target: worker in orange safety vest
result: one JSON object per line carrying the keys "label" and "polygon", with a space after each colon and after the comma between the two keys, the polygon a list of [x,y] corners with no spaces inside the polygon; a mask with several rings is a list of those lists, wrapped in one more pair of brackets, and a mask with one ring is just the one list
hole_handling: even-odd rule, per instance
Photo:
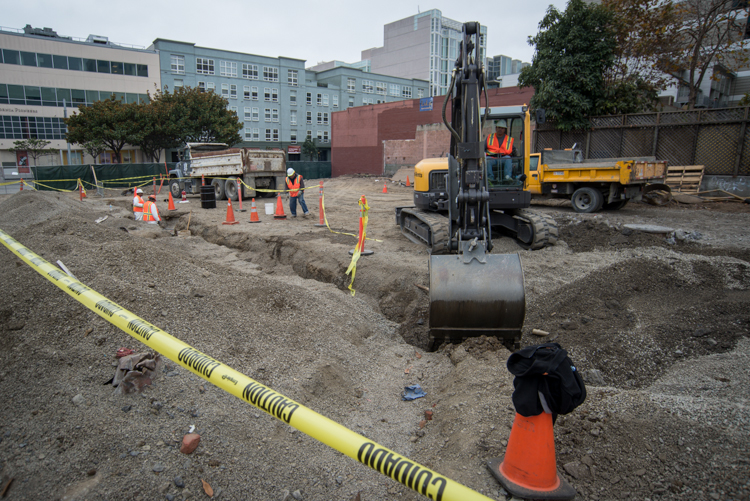
{"label": "worker in orange safety vest", "polygon": [[[512,163],[511,156],[518,156],[513,143],[513,138],[507,135],[507,121],[503,119],[495,121],[495,132],[487,136],[485,143],[485,152],[487,156],[487,165],[488,179],[493,182],[497,182],[503,179],[507,180],[511,179],[512,171]],[[499,176],[495,175],[499,163],[502,170],[502,177],[498,179]]]}
{"label": "worker in orange safety vest", "polygon": [[306,217],[309,213],[304,198],[304,183],[302,175],[296,173],[293,168],[288,168],[287,171],[286,184],[289,191],[290,198],[289,201],[290,210],[292,217],[296,217],[296,210],[298,200],[303,212],[303,216]]}
{"label": "worker in orange safety vest", "polygon": [[134,195],[133,202],[133,206],[134,216],[136,221],[143,221],[143,214],[144,202],[141,196],[143,192],[141,188],[137,188]]}
{"label": "worker in orange safety vest", "polygon": [[155,204],[156,199],[155,195],[149,195],[148,200],[144,205],[143,210],[143,221],[152,224],[159,224],[161,220],[156,203]]}

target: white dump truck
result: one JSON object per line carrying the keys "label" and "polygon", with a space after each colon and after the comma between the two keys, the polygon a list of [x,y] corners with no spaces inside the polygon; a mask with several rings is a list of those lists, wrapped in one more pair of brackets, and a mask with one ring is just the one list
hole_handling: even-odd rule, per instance
{"label": "white dump truck", "polygon": [[[230,199],[236,201],[241,194],[244,198],[275,196],[274,192],[256,191],[256,188],[272,190],[284,188],[284,179],[286,175],[286,156],[283,150],[262,150],[246,148],[230,148],[224,143],[189,143],[179,150],[180,161],[174,170],[170,171],[169,188],[173,198],[180,198],[183,190],[188,194],[201,194],[202,183],[214,187],[215,200]],[[241,190],[238,177],[244,182],[245,186]]]}

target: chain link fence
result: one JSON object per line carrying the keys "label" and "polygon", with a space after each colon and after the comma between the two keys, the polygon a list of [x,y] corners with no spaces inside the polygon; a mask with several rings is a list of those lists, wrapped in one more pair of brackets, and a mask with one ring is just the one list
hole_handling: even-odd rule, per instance
{"label": "chain link fence", "polygon": [[554,122],[537,125],[535,132],[535,150],[579,148],[587,159],[654,156],[659,160],[666,160],[672,166],[704,165],[706,175],[719,175],[742,176],[750,175],[750,134],[747,126],[750,119],[750,107],[696,110],[593,117],[589,119],[591,129],[565,132],[556,130]]}

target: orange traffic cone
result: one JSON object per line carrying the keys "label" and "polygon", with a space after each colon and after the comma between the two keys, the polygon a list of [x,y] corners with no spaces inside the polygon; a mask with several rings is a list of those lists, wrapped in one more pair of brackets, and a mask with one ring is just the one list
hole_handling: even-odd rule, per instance
{"label": "orange traffic cone", "polygon": [[490,471],[506,490],[514,496],[527,499],[570,500],[575,497],[576,491],[567,481],[558,474],[556,467],[555,451],[552,416],[544,412],[536,416],[526,417],[516,414],[505,455],[488,461]]}
{"label": "orange traffic cone", "polygon": [[205,186],[205,180],[204,175],[200,176],[202,177],[202,186]]}
{"label": "orange traffic cone", "polygon": [[18,191],[23,191],[24,181],[22,178],[20,184],[20,190]]}
{"label": "orange traffic cone", "polygon": [[408,176],[407,174],[405,186],[407,187],[411,187],[410,181]]}
{"label": "orange traffic cone", "polygon": [[388,193],[387,188],[387,182],[384,182],[384,186],[382,192],[383,193]]}
{"label": "orange traffic cone", "polygon": [[251,213],[250,223],[259,223],[261,222],[258,215],[257,210],[256,203],[254,198],[252,198]]}
{"label": "orange traffic cone", "polygon": [[172,195],[171,190],[169,191],[168,206],[168,210],[171,211],[177,210],[176,209]]}
{"label": "orange traffic cone", "polygon": [[282,201],[280,193],[279,193],[277,197],[277,201],[276,210],[274,215],[274,219],[286,219],[287,216],[285,215]]}
{"label": "orange traffic cone", "polygon": [[234,217],[234,213],[231,202],[231,198],[228,202],[227,213],[227,217],[226,221],[221,224],[225,225],[229,225],[238,224],[238,220],[237,222]]}

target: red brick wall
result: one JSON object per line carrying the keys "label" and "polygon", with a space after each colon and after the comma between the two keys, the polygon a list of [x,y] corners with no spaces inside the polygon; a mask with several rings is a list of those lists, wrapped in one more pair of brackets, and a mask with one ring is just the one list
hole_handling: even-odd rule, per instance
{"label": "red brick wall", "polygon": [[[419,112],[419,99],[349,108],[343,111],[332,113],[332,145],[331,156],[333,177],[348,174],[362,173],[382,175],[387,167],[391,173],[396,165],[412,165],[423,158],[434,157],[447,153],[449,139],[446,130],[424,127],[418,132],[418,127],[433,124],[442,124],[442,107],[444,96],[438,96],[433,99],[433,111]],[[508,106],[528,104],[533,94],[533,89],[502,88],[488,90],[489,106]],[[384,141],[409,140],[397,145],[384,146]],[[449,120],[450,111],[446,110]]]}

